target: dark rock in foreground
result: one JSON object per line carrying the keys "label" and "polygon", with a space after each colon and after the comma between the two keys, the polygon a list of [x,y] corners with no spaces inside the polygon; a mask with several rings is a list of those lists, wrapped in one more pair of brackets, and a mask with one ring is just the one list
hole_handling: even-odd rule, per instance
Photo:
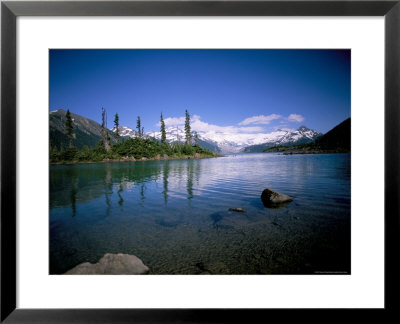
{"label": "dark rock in foreground", "polygon": [[262,193],[261,195],[261,199],[265,207],[278,207],[282,205],[292,201],[294,199],[293,198],[284,194],[279,193],[270,189],[266,188]]}
{"label": "dark rock in foreground", "polygon": [[94,264],[87,262],[78,265],[72,269],[66,272],[65,274],[74,274],[81,275],[92,274],[96,275],[103,274],[124,275],[133,274],[143,274],[148,272],[149,268],[143,264],[142,260],[133,255],[125,254],[111,254],[107,253],[100,259],[98,263]]}

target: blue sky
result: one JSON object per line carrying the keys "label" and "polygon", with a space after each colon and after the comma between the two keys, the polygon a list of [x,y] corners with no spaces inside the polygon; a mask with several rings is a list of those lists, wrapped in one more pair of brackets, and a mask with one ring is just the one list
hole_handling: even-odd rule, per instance
{"label": "blue sky", "polygon": [[350,70],[351,66],[350,50],[50,50],[50,111],[61,108],[94,120],[101,123],[101,107],[106,108],[108,116],[108,127],[112,129],[115,112],[119,114],[120,124],[135,129],[137,116],[141,117],[145,132],[157,130],[161,111],[168,126],[182,124],[186,108],[190,112],[196,129],[211,127],[236,132],[269,132],[279,128],[297,128],[302,125],[324,133],[350,116],[351,88]]}

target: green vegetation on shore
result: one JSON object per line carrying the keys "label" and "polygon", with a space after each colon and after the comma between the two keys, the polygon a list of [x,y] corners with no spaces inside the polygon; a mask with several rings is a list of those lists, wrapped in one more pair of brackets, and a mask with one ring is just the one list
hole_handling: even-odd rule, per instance
{"label": "green vegetation on shore", "polygon": [[[119,119],[116,113],[114,123],[117,129],[114,135],[114,139],[115,143],[111,143],[111,139],[106,131],[105,122],[105,111],[103,108],[102,113],[102,138],[95,147],[90,148],[86,145],[80,150],[73,146],[72,140],[69,141],[69,148],[58,150],[56,146],[50,146],[50,163],[68,163],[89,162],[114,161],[120,161],[145,160],[150,159],[155,160],[214,157],[217,155],[193,142],[190,132],[190,117],[186,109],[186,121],[187,137],[185,143],[167,143],[165,133],[165,125],[161,113],[161,142],[153,138],[145,137],[140,122],[140,116],[138,116],[138,136],[133,138],[121,138],[118,132]],[[75,137],[72,121],[69,110],[67,110],[66,128],[66,135],[71,139]]]}
{"label": "green vegetation on shore", "polygon": [[110,150],[106,151],[101,141],[95,148],[90,148],[86,146],[81,150],[71,147],[65,150],[59,151],[53,147],[50,152],[50,163],[75,162],[99,162],[105,160],[134,160],[139,160],[143,158],[148,159],[177,159],[191,157],[214,157],[216,155],[208,150],[197,145],[181,144],[177,143],[171,145],[167,144],[163,145],[154,139],[144,138],[128,138],[128,139],[112,144]]}

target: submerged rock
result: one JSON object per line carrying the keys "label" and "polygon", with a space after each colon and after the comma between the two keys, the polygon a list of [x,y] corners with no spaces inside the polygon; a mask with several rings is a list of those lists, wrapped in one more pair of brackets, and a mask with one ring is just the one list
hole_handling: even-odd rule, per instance
{"label": "submerged rock", "polygon": [[230,208],[227,210],[231,211],[236,212],[245,212],[245,210],[241,208]]}
{"label": "submerged rock", "polygon": [[79,275],[88,274],[113,274],[117,275],[138,274],[143,274],[148,272],[149,268],[143,264],[142,260],[133,255],[125,254],[113,254],[107,253],[100,259],[98,263],[94,264],[87,262],[78,265],[72,269],[66,272],[65,274],[75,274]]}
{"label": "submerged rock", "polygon": [[[216,228],[221,228],[223,227],[227,228],[231,226],[229,225],[227,225],[225,221],[234,216],[233,215],[233,214],[228,211],[218,211],[220,212],[211,213],[213,214],[209,215],[213,223],[212,224],[213,227]],[[221,225],[224,223],[225,223],[225,225]]]}
{"label": "submerged rock", "polygon": [[261,195],[261,199],[265,207],[278,207],[284,205],[285,205],[293,200],[293,198],[287,195],[279,193],[270,189],[266,188],[262,193]]}

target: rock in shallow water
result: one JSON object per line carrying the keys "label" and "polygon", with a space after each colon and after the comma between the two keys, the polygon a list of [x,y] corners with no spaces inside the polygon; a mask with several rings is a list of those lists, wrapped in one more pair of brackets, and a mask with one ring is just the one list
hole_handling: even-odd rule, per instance
{"label": "rock in shallow water", "polygon": [[72,269],[66,272],[65,274],[75,274],[79,275],[88,274],[112,274],[116,275],[139,274],[143,274],[148,272],[149,268],[143,264],[142,260],[133,255],[125,254],[113,254],[107,253],[100,259],[98,263],[94,264],[87,262],[78,265]]}
{"label": "rock in shallow water", "polygon": [[287,203],[292,201],[294,199],[293,198],[284,194],[279,193],[270,189],[266,188],[262,193],[261,195],[261,199],[265,207],[275,207],[279,206],[283,204],[287,204]]}
{"label": "rock in shallow water", "polygon": [[245,210],[241,208],[229,208],[228,211],[239,212],[245,212]]}

